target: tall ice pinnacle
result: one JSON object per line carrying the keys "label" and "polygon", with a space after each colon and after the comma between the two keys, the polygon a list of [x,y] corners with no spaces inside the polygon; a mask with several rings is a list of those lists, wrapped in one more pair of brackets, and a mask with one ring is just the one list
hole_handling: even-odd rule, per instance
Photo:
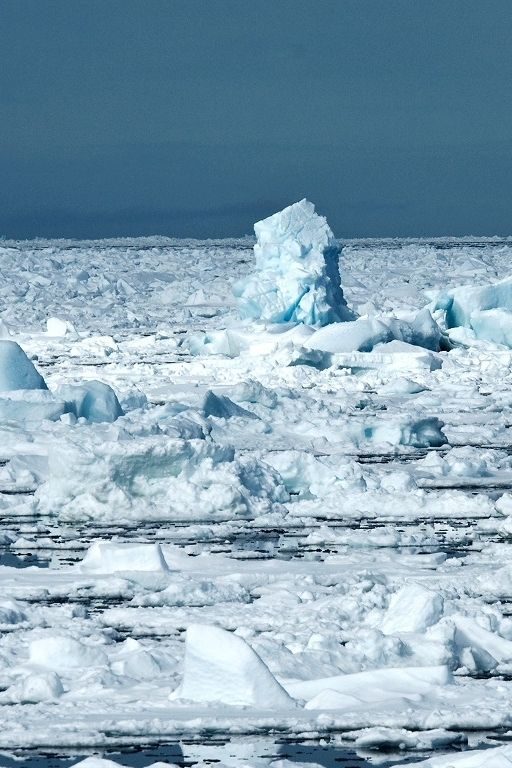
{"label": "tall ice pinnacle", "polygon": [[254,249],[256,271],[235,286],[235,294],[238,298],[242,318],[260,319],[270,323],[303,323],[319,327],[331,323],[355,319],[354,315],[348,308],[342,292],[338,262],[341,250],[325,218],[317,214],[312,203],[304,199],[253,225],[257,240]]}

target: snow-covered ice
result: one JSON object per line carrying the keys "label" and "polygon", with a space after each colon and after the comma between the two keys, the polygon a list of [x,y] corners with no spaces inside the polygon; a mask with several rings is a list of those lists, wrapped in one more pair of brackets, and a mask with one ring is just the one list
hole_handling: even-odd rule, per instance
{"label": "snow-covered ice", "polygon": [[[512,251],[511,240],[336,241],[323,218],[305,201],[257,225],[255,253],[252,239],[199,242],[156,238],[108,241],[2,241],[0,324],[0,750],[113,750],[124,745],[184,743],[180,764],[217,759],[227,765],[284,765],[290,744],[311,740],[311,765],[319,749],[343,750],[348,765],[428,759],[427,766],[509,765],[512,724],[512,572],[510,564],[512,521],[511,370],[508,289]],[[232,739],[235,758],[213,752],[212,736]],[[258,739],[279,737],[288,745],[262,757]]]}

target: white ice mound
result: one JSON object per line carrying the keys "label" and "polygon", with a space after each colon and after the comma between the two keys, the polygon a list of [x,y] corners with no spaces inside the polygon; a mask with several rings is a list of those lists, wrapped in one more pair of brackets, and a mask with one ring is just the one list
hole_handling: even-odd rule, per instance
{"label": "white ice mound", "polygon": [[112,427],[106,427],[84,437],[80,432],[72,432],[53,441],[48,446],[48,479],[37,491],[38,508],[46,514],[57,515],[62,519],[127,520],[152,519],[181,521],[250,519],[280,509],[280,503],[288,500],[288,496],[276,472],[267,465],[254,459],[236,458],[233,447],[216,445],[201,439],[190,440],[159,436],[131,437]]}
{"label": "white ice mound", "polygon": [[28,618],[18,602],[11,599],[4,599],[0,601],[0,624],[17,624],[24,621]]}
{"label": "white ice mound", "polygon": [[243,318],[258,319],[271,323],[304,323],[315,326],[323,326],[333,322],[351,320],[355,317],[348,308],[342,292],[339,269],[340,248],[325,218],[317,214],[312,203],[304,199],[257,223],[254,227],[257,240],[254,250],[256,271],[234,288],[239,301],[240,312]]}
{"label": "white ice mound", "polygon": [[69,336],[69,335],[76,336],[76,331],[73,325],[70,321],[56,317],[51,317],[47,319],[47,336],[58,338]]}
{"label": "white ice mound", "polygon": [[[125,768],[124,765],[111,760],[94,756],[90,756],[73,765],[72,768]],[[177,764],[159,761],[158,761],[148,766],[148,768],[179,768]],[[221,763],[218,768],[222,768]],[[205,764],[202,762],[201,766]]]}
{"label": "white ice mound", "polygon": [[295,703],[281,686],[255,651],[240,637],[218,627],[214,626],[191,624],[186,633],[184,671],[182,685],[170,697],[187,699],[197,702],[221,702],[228,705],[245,706],[269,709],[294,707]]}
{"label": "white ice mound", "polygon": [[26,677],[23,682],[20,694],[20,700],[24,703],[38,703],[58,698],[64,693],[64,691],[60,677],[54,672],[48,671],[37,674],[31,674]]}
{"label": "white ice mound", "polygon": [[393,595],[381,626],[382,632],[387,635],[405,632],[423,632],[430,626],[439,621],[443,614],[444,603],[441,595],[418,584],[407,584]]}
{"label": "white ice mound", "polygon": [[47,668],[56,672],[88,667],[103,666],[107,664],[107,657],[100,648],[88,646],[69,636],[52,636],[31,641],[29,648],[29,663]]}
{"label": "white ice mound", "polygon": [[0,391],[25,390],[46,390],[47,386],[42,376],[38,373],[36,369],[25,353],[17,343],[3,338],[0,342]]}
{"label": "white ice mound", "polygon": [[225,395],[219,395],[208,389],[202,404],[202,410],[205,416],[225,419],[233,418],[246,418],[254,420],[258,418],[255,414],[238,405]]}
{"label": "white ice mound", "polygon": [[109,574],[120,572],[168,572],[169,569],[159,544],[120,543],[116,542],[96,541],[89,548],[80,565],[80,570],[94,573]]}

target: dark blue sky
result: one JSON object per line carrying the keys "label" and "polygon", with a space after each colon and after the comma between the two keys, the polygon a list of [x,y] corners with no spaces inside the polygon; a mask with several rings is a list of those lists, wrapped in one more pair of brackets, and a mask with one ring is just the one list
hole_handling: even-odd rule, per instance
{"label": "dark blue sky", "polygon": [[339,236],[478,234],[512,234],[512,0],[187,0],[0,0],[0,233],[9,237],[60,236],[88,237],[156,233],[183,236],[228,236],[250,232],[254,221],[304,196],[314,201]]}

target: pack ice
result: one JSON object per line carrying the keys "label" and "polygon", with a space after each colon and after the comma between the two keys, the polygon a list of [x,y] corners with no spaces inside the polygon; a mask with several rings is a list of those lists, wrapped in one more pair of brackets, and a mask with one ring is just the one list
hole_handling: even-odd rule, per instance
{"label": "pack ice", "polygon": [[[509,733],[512,728],[512,565],[512,468],[510,426],[512,353],[507,342],[512,240],[338,241],[310,202],[301,201],[256,225],[256,240],[176,241],[166,238],[0,243],[0,669],[0,749],[3,753],[104,751],[145,744],[152,750],[182,744],[184,764],[276,765],[276,756],[301,764],[293,743],[313,739],[311,758],[328,764],[346,753],[348,763],[377,760],[400,764],[427,759],[426,766],[510,765]],[[96,756],[83,766],[113,768]]]}

